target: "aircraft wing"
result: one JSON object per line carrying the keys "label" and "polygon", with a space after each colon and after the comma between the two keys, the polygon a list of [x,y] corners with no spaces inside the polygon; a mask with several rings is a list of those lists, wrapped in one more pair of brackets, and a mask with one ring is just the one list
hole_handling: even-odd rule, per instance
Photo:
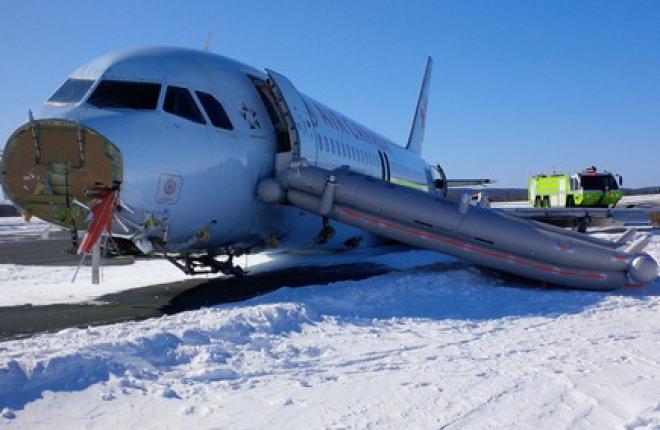
{"label": "aircraft wing", "polygon": [[437,172],[440,178],[435,180],[435,184],[437,189],[443,190],[443,193],[446,195],[448,188],[452,188],[470,186],[482,186],[492,184],[497,181],[493,179],[482,178],[474,179],[448,179],[445,173],[440,164],[435,164],[437,165],[432,166]]}
{"label": "aircraft wing", "polygon": [[468,186],[481,185],[487,185],[495,183],[496,181],[492,179],[487,179],[484,178],[480,179],[446,179],[445,181],[449,188],[458,187]]}

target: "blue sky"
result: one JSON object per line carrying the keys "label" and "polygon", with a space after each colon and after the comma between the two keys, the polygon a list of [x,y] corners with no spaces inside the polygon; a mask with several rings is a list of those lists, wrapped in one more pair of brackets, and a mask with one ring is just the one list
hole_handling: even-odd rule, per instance
{"label": "blue sky", "polygon": [[268,67],[287,75],[299,89],[400,143],[406,140],[426,56],[431,55],[435,61],[424,154],[429,162],[440,162],[451,177],[484,176],[498,178],[500,186],[526,186],[527,175],[554,170],[573,171],[592,164],[624,174],[626,186],[660,185],[660,2],[656,1],[327,1],[103,1],[0,1],[0,82],[3,86],[0,102],[0,141],[4,142],[15,127],[25,121],[28,108],[36,108],[74,69],[104,52],[138,46],[169,45],[202,48],[208,33],[212,33],[212,50],[260,68]]}

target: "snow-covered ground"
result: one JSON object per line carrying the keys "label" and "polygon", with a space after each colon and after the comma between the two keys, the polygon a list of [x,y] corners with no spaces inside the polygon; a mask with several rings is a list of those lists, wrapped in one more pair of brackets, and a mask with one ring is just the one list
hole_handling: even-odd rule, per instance
{"label": "snow-covered ground", "polygon": [[[454,259],[427,252],[398,250],[387,253],[336,256],[323,259],[329,264],[350,261],[371,261],[405,270],[361,280],[297,288],[286,288],[245,301],[143,321],[64,331],[0,343],[0,427],[7,428],[357,428],[590,428],[659,429],[660,417],[660,279],[642,289],[633,288],[609,293],[541,289],[531,285],[515,285],[472,268],[456,266]],[[105,268],[107,281],[127,270],[124,282],[149,268],[159,275],[165,267],[147,267],[155,261],[143,261],[130,266]],[[52,280],[51,288],[65,288],[55,277],[34,266],[23,271],[26,280],[21,289],[43,276]],[[660,235],[655,236],[646,251],[660,261]],[[254,262],[255,271],[284,262],[266,259]],[[311,263],[318,262],[319,256],[298,256]],[[21,271],[18,265],[12,279],[17,283]],[[75,300],[89,297],[73,292]]]}
{"label": "snow-covered ground", "polygon": [[40,219],[34,218],[29,222],[25,221],[22,217],[0,217],[0,236],[20,234],[39,235],[45,235],[52,231],[58,229],[58,227],[51,225]]}
{"label": "snow-covered ground", "polygon": [[[91,283],[91,269],[87,266],[81,267],[74,283],[72,281],[77,268],[71,265],[49,266],[28,266],[16,264],[0,264],[0,313],[3,306],[38,305],[86,302],[93,301],[104,295],[155,284],[175,282],[191,278],[164,259],[137,259],[133,264],[102,266],[102,282],[96,286]],[[386,265],[394,269],[404,269],[445,260],[449,258],[429,251],[401,251],[401,247],[387,247],[380,249],[369,249],[343,254],[286,253],[273,255],[259,254],[241,257],[235,261],[252,273],[309,265],[329,265],[361,262]],[[39,234],[46,224],[39,227],[32,225],[24,230],[26,235],[36,230]],[[199,275],[209,278],[221,275]],[[0,236],[2,233],[2,224],[0,224]]]}
{"label": "snow-covered ground", "polygon": [[[281,290],[238,304],[215,307],[155,319],[80,330],[74,329],[0,344],[0,404],[6,406],[4,424],[8,428],[183,428],[437,428],[657,428],[660,424],[660,284],[612,293],[596,293],[516,287],[473,270],[440,265],[434,270],[410,270],[357,281]],[[650,249],[655,258],[660,257],[660,237],[655,237]]]}
{"label": "snow-covered ground", "polygon": [[[618,203],[617,207],[624,207],[627,205],[632,205],[636,204],[649,203],[660,207],[660,194],[653,194],[651,195],[644,195],[624,196],[620,202]],[[491,207],[512,207],[519,208],[530,207],[529,201],[517,201],[515,202],[493,202]]]}

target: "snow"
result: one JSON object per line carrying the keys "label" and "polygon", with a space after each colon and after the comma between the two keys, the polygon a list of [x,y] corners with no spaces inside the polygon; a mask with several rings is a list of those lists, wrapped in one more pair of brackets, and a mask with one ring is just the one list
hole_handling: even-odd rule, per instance
{"label": "snow", "polygon": [[42,220],[34,217],[30,222],[25,221],[22,217],[0,217],[0,237],[9,235],[24,234],[31,236],[35,233],[41,235],[46,232],[54,231],[60,228],[50,224],[49,224]]}
{"label": "snow", "polygon": [[103,280],[98,286],[91,283],[91,272],[90,267],[81,267],[75,282],[72,282],[76,267],[72,266],[27,266],[11,264],[0,264],[0,278],[2,282],[0,286],[0,311],[2,306],[15,306],[27,304],[38,305],[65,303],[88,302],[104,295],[154,284],[179,281],[189,278],[169,262],[159,259],[152,260],[139,260],[129,266],[108,266],[102,268]]}
{"label": "snow", "polygon": [[[650,204],[660,206],[660,194],[653,194],[649,195],[640,195],[624,196],[621,201],[616,206],[620,208],[627,205],[640,204]],[[531,207],[528,201],[505,202],[492,202],[492,207],[513,208],[526,208]]]}
{"label": "snow", "polygon": [[[0,306],[14,306],[27,304],[36,305],[89,301],[106,294],[162,282],[170,282],[186,279],[185,275],[168,262],[161,260],[139,260],[134,264],[126,266],[108,266],[102,268],[103,282],[99,285],[91,285],[91,271],[89,267],[82,267],[75,283],[71,283],[76,267],[70,266],[29,266],[13,264],[0,264]],[[0,238],[12,236],[16,240],[27,240],[35,238],[47,239],[50,233],[61,229],[37,218],[27,222],[20,217],[0,217]],[[5,241],[0,246],[12,246]],[[255,257],[257,261],[265,257]]]}
{"label": "snow", "polygon": [[[6,428],[111,427],[175,428],[180,426],[250,428],[616,428],[654,428],[659,421],[660,359],[656,345],[660,342],[660,284],[612,293],[599,293],[512,286],[474,270],[449,267],[445,270],[418,269],[354,281],[300,288],[287,288],[237,304],[214,307],[150,320],[84,329],[76,329],[0,344],[0,407],[7,408]],[[660,255],[660,240],[653,243],[654,256]]]}
{"label": "snow", "polygon": [[[192,279],[164,259],[138,259],[132,264],[114,266],[110,265],[102,267],[102,282],[96,286],[91,283],[91,267],[81,267],[75,282],[72,282],[76,267],[70,266],[28,266],[12,264],[0,264],[0,312],[3,306],[34,305],[87,302],[93,301],[104,295],[146,286]],[[257,254],[239,258],[236,262],[253,273],[295,266],[314,265],[326,265],[361,262],[380,264],[385,264],[393,269],[403,269],[445,260],[456,260],[428,251],[400,251],[399,246],[380,249],[335,255],[321,254],[287,254],[277,255]],[[203,275],[198,277],[213,278],[221,275]]]}
{"label": "snow", "polygon": [[[82,266],[74,282],[72,282],[77,267],[69,265],[50,266],[29,266],[14,264],[0,264],[0,308],[10,306],[92,302],[104,295],[151,285],[181,281],[191,278],[166,260],[141,258],[130,264],[106,265],[101,268],[102,282],[96,286],[91,283],[91,271],[88,258],[86,262],[87,266]],[[365,263],[384,264],[393,269],[404,269],[440,261],[455,260],[429,251],[400,251],[402,247],[385,247],[375,250],[369,249],[348,253],[331,254],[310,252],[258,254],[240,257],[236,263],[254,273],[285,268],[312,265],[318,266],[361,262]],[[20,217],[0,217],[0,239],[4,236],[23,240],[34,238],[47,239],[50,233],[61,229],[37,218],[27,222]],[[202,275],[207,278],[217,277],[221,275]],[[4,242],[0,246],[11,246]]]}
{"label": "snow", "polygon": [[[454,259],[423,251],[405,251],[396,248],[370,253],[324,256],[324,264],[363,260],[392,266],[398,271],[358,281],[346,281],[300,288],[284,288],[246,301],[146,320],[64,331],[0,343],[0,426],[11,429],[68,428],[421,428],[594,428],[659,429],[660,417],[660,279],[642,289],[632,288],[606,293],[540,288],[532,284],[516,284],[461,264]],[[21,290],[37,279],[59,290],[69,286],[46,270],[62,270],[61,275],[70,274],[71,268],[13,268],[9,275]],[[140,261],[130,266],[104,268],[106,281],[122,275],[120,282],[131,282],[132,276],[171,276],[154,261]],[[253,262],[257,271],[292,263],[319,264],[319,255],[289,255]],[[660,261],[660,236],[656,233],[646,251]],[[69,300],[88,297],[76,290]]]}

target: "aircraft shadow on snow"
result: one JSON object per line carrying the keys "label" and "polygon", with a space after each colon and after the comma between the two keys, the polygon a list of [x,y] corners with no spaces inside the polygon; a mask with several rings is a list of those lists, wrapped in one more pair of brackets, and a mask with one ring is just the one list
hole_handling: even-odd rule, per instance
{"label": "aircraft shadow on snow", "polygon": [[185,291],[173,297],[161,310],[165,314],[172,314],[184,311],[197,309],[201,307],[225,304],[248,300],[277,290],[286,287],[295,288],[346,281],[357,281],[391,272],[393,270],[383,265],[369,263],[353,263],[346,264],[323,266],[306,266],[253,273],[243,277],[222,277],[214,278]]}
{"label": "aircraft shadow on snow", "polygon": [[[644,288],[631,288],[612,291],[584,291],[544,285],[519,277],[473,266],[460,261],[432,264],[402,271],[398,271],[386,266],[370,263],[344,264],[329,266],[305,266],[251,274],[243,278],[214,278],[172,297],[170,301],[160,309],[165,315],[215,305],[238,307],[291,301],[305,304],[320,314],[351,318],[356,322],[360,319],[417,318],[471,320],[482,320],[533,315],[540,316],[554,316],[577,313],[612,296],[630,296],[642,300],[646,297],[660,295],[660,279]],[[421,282],[415,275],[422,275]],[[353,281],[365,281],[356,285]]]}

